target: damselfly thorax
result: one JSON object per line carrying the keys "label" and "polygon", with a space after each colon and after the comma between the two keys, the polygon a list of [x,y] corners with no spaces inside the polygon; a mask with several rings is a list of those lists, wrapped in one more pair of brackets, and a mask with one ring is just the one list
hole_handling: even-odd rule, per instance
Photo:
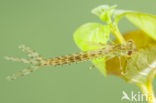
{"label": "damselfly thorax", "polygon": [[24,46],[20,46],[21,49],[28,54],[28,56],[32,58],[32,59],[29,60],[21,58],[7,57],[5,58],[8,60],[19,62],[21,62],[31,64],[34,66],[28,69],[25,69],[19,73],[13,75],[8,77],[8,79],[16,79],[16,77],[25,75],[36,70],[41,66],[57,66],[62,65],[76,63],[91,60],[97,59],[99,58],[110,57],[112,58],[116,56],[123,56],[130,57],[136,50],[135,45],[133,41],[129,40],[126,44],[122,45],[121,44],[103,45],[104,46],[100,49],[93,50],[81,52],[82,53],[75,53],[70,55],[62,56],[54,58],[46,59],[42,58],[38,53],[32,50],[28,47]]}

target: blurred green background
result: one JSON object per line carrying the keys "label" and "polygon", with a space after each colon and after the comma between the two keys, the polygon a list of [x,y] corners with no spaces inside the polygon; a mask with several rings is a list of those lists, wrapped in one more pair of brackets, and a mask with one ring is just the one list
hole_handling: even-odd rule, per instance
{"label": "blurred green background", "polygon": [[[88,67],[92,66],[90,62],[75,64],[68,66],[68,65],[60,67],[42,67],[37,71],[27,76],[19,78],[15,80],[11,81],[7,81],[5,77],[13,73],[15,73],[30,66],[25,64],[20,63],[16,63],[4,60],[3,56],[9,56],[26,57],[17,47],[21,44],[27,45],[39,52],[43,57],[54,57],[68,54],[80,51],[73,41],[73,32],[82,24],[89,22],[101,22],[98,18],[90,13],[91,10],[96,7],[103,4],[107,4],[112,5],[117,4],[118,8],[125,9],[133,10],[155,14],[156,14],[156,0],[0,0],[0,103],[121,103],[122,92],[123,90],[129,93],[132,91],[139,92],[139,88],[132,84],[128,84],[123,80],[118,77],[113,76],[109,76],[106,78],[99,72],[95,69],[89,71]],[[120,23],[120,28],[122,32],[130,31],[132,29],[137,29],[129,23],[123,19]],[[126,101],[122,103],[127,103]],[[156,83],[153,85],[156,86]]]}

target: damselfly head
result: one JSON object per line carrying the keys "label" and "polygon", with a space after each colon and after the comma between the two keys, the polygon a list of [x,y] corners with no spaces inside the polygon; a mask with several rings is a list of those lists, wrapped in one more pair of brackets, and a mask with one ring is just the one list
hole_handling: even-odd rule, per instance
{"label": "damselfly head", "polygon": [[127,52],[128,56],[131,56],[135,51],[136,53],[136,47],[134,41],[130,40],[128,40],[127,43],[126,48],[127,46],[128,54]]}

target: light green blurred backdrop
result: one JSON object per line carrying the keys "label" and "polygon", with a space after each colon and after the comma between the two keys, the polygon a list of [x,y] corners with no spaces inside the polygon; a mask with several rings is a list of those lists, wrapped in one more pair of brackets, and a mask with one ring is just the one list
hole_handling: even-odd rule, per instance
{"label": "light green blurred backdrop", "polygon": [[[8,81],[4,78],[10,74],[15,73],[29,66],[21,63],[16,63],[4,60],[3,57],[7,55],[10,56],[26,57],[17,47],[21,44],[27,45],[39,52],[42,56],[47,57],[52,57],[69,54],[74,52],[78,52],[80,51],[75,44],[72,37],[75,30],[82,24],[88,22],[102,22],[98,18],[90,13],[91,9],[103,4],[118,4],[119,8],[124,9],[135,10],[149,13],[156,14],[156,0],[0,0],[0,103],[121,103],[120,99],[122,95],[122,91],[124,90],[129,93],[132,91],[138,92],[139,90],[136,86],[132,84],[127,84],[123,79],[122,81],[119,77],[109,76],[106,78],[101,75],[96,69],[89,71],[88,68],[92,64],[89,62],[76,64],[68,66],[58,67],[43,67],[37,71],[27,76],[19,78],[13,81]],[[123,20],[119,23],[123,25],[120,26],[122,32],[128,31],[135,28],[125,20]]]}

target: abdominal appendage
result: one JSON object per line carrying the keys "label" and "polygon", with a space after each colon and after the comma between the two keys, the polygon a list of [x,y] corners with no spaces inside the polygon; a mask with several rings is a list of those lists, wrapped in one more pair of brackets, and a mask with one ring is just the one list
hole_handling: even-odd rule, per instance
{"label": "abdominal appendage", "polygon": [[95,50],[85,52],[74,54],[69,55],[60,57],[53,58],[49,59],[45,59],[41,58],[39,54],[36,52],[32,50],[28,47],[24,46],[20,46],[20,49],[22,49],[22,51],[26,52],[31,59],[30,60],[21,58],[7,57],[5,59],[12,61],[20,62],[29,64],[33,64],[32,65],[30,68],[22,70],[22,71],[16,74],[14,74],[10,76],[7,77],[7,79],[12,80],[17,78],[17,77],[26,75],[38,69],[39,67],[44,66],[57,66],[67,64],[77,63],[82,61],[86,61],[99,58],[102,57],[108,56],[106,55],[112,51],[112,47],[106,48]]}

